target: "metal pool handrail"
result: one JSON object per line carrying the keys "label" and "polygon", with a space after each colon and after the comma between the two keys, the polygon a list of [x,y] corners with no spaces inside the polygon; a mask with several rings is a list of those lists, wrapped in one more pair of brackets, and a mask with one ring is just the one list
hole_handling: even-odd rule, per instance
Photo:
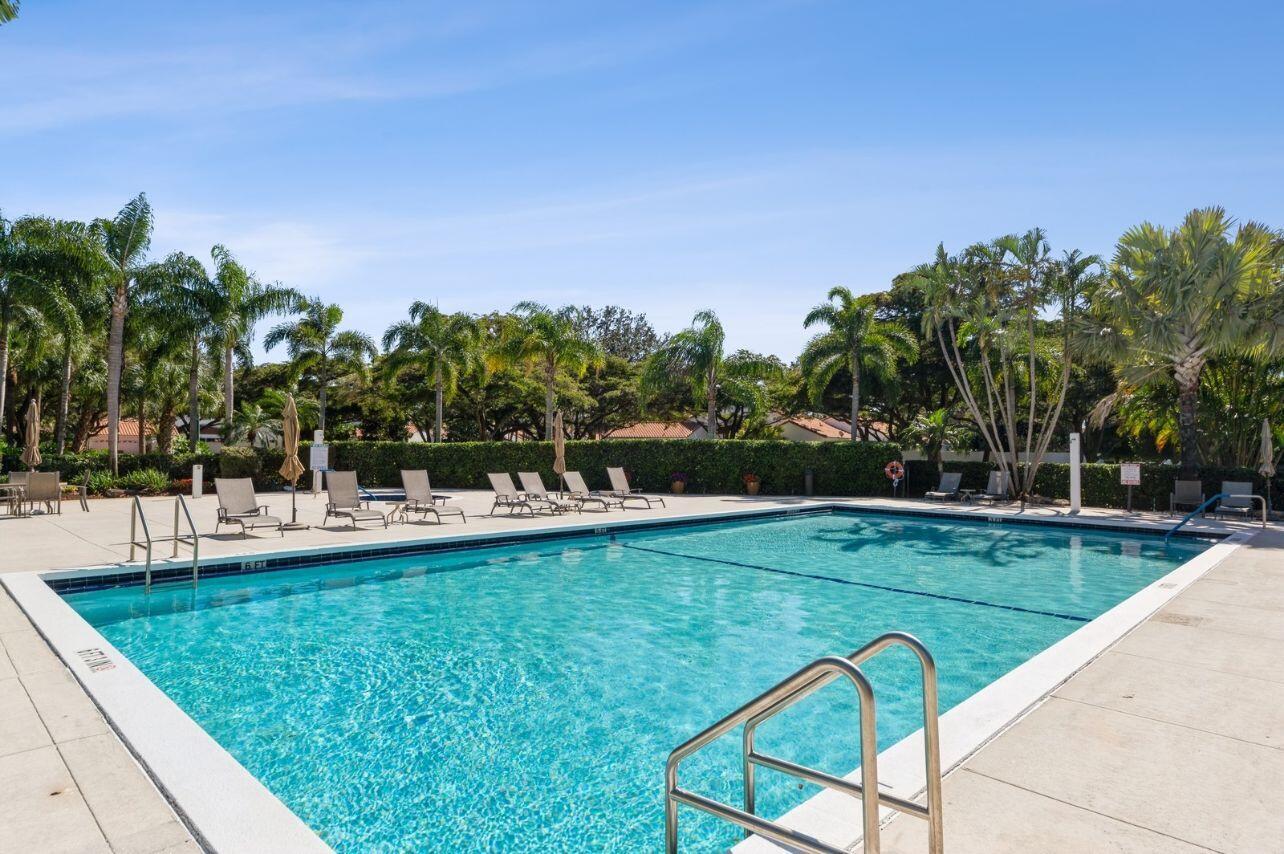
{"label": "metal pool handrail", "polygon": [[1173,527],[1166,532],[1164,537],[1165,543],[1180,529],[1214,502],[1227,498],[1249,498],[1260,502],[1262,510],[1262,527],[1265,528],[1267,524],[1267,504],[1265,498],[1256,494],[1238,495],[1223,492],[1216,494],[1202,502],[1197,508],[1186,515]]}
{"label": "metal pool handrail", "polygon": [[[192,581],[194,588],[198,582],[199,570],[199,535],[183,496],[179,494],[176,498],[174,509],[173,546],[171,557],[177,557],[180,542],[189,540],[193,551],[192,558]],[[185,518],[190,533],[180,536],[179,532],[180,510]]]}
{"label": "metal pool handrail", "polygon": [[[943,854],[943,832],[936,666],[933,657],[919,640],[904,632],[893,632],[882,635],[844,658],[832,656],[816,660],[679,746],[671,753],[666,766],[666,852],[673,854],[678,850],[678,804],[686,804],[736,824],[748,831],[808,852],[827,854],[841,851],[818,840],[755,815],[755,766],[761,765],[862,799],[863,851],[867,854],[878,854],[880,847],[878,814],[882,805],[928,821],[930,854]],[[906,646],[919,658],[922,680],[927,806],[879,791],[877,783],[877,751],[874,694],[858,665],[894,645]],[[755,751],[753,740],[756,727],[841,676],[847,676],[860,695],[861,780],[859,784]],[[745,724],[742,746],[745,806],[743,811],[679,788],[676,775],[681,761],[741,724]]]}
{"label": "metal pool handrail", "polygon": [[[145,580],[145,593],[149,593],[151,586],[151,566],[153,541],[149,530],[147,521],[143,513],[139,497],[135,494],[131,508],[130,537],[130,561],[135,560],[135,553],[136,547],[144,547],[146,551]],[[144,540],[137,540],[137,526],[141,519]]]}

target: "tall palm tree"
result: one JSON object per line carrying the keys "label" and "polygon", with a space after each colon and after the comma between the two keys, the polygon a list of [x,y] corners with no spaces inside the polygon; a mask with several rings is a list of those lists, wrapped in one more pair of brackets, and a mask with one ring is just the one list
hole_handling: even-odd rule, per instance
{"label": "tall palm tree", "polygon": [[1237,226],[1222,208],[1193,209],[1173,231],[1146,222],[1131,229],[1121,237],[1106,280],[1091,295],[1082,338],[1092,351],[1121,365],[1121,380],[1134,387],[1168,374],[1176,384],[1182,478],[1198,475],[1199,453],[1197,412],[1201,377],[1210,357],[1241,352],[1277,353],[1284,349],[1284,330],[1278,320],[1284,306],[1278,283],[1284,252],[1284,240],[1264,226],[1252,222]]}
{"label": "tall palm tree", "polygon": [[298,291],[273,283],[263,283],[241,265],[226,247],[220,244],[211,249],[214,271],[209,280],[211,292],[211,344],[221,350],[224,399],[224,428],[230,430],[234,419],[234,357],[239,353],[245,362],[256,323],[271,315],[299,311],[306,300]]}
{"label": "tall palm tree", "polygon": [[854,296],[847,287],[837,286],[828,291],[827,302],[814,307],[804,318],[805,329],[824,324],[828,330],[809,340],[800,358],[800,366],[813,402],[818,403],[836,374],[845,367],[851,374],[850,412],[851,440],[857,441],[862,374],[866,372],[886,379],[894,374],[898,360],[911,361],[917,358],[917,343],[912,331],[899,322],[882,320],[877,317],[878,295]]}
{"label": "tall palm tree", "polygon": [[145,263],[145,257],[150,245],[153,222],[153,213],[145,195],[140,193],[111,220],[99,219],[93,225],[104,258],[110,269],[107,278],[110,296],[110,321],[108,343],[107,410],[109,463],[113,473],[118,473],[118,453],[121,373],[123,368],[125,323],[133,290]]}
{"label": "tall palm tree", "polygon": [[605,355],[597,344],[584,338],[577,330],[570,309],[555,311],[541,304],[527,301],[516,304],[512,313],[501,319],[499,337],[494,350],[488,357],[492,367],[524,366],[539,371],[545,387],[545,439],[551,439],[556,398],[556,383],[560,374],[582,377],[589,369],[600,369],[605,363]]}
{"label": "tall palm tree", "polygon": [[8,375],[10,335],[16,323],[27,323],[41,315],[70,342],[78,339],[83,329],[82,317],[74,300],[79,290],[89,291],[94,273],[93,254],[87,243],[83,224],[63,222],[41,217],[24,217],[12,224],[0,216],[0,436],[4,432],[6,380]]}
{"label": "tall palm tree", "polygon": [[273,326],[264,339],[265,348],[269,350],[284,342],[295,371],[313,377],[317,387],[319,429],[326,430],[327,400],[329,386],[336,376],[363,368],[367,358],[374,358],[377,348],[370,336],[357,331],[339,329],[344,314],[338,305],[324,303],[318,299],[308,299],[301,307],[301,317]]}
{"label": "tall palm tree", "polygon": [[695,313],[691,326],[671,336],[648,358],[643,367],[640,384],[645,397],[650,397],[677,379],[685,381],[694,397],[703,402],[706,409],[706,423],[709,439],[717,440],[718,435],[719,390],[724,379],[735,383],[756,382],[768,379],[778,371],[778,366],[770,360],[745,352],[737,352],[731,357],[724,353],[725,331],[716,314],[709,309]]}
{"label": "tall palm tree", "polygon": [[17,17],[20,4],[19,0],[0,0],[0,24],[6,23],[13,20]]}
{"label": "tall palm tree", "polygon": [[383,346],[388,355],[384,366],[390,377],[412,364],[422,366],[427,374],[433,378],[435,401],[434,442],[442,442],[445,395],[455,389],[460,374],[478,360],[479,352],[478,331],[475,319],[465,314],[445,314],[435,307],[418,300],[409,307],[409,320],[399,322],[390,327],[383,337]]}

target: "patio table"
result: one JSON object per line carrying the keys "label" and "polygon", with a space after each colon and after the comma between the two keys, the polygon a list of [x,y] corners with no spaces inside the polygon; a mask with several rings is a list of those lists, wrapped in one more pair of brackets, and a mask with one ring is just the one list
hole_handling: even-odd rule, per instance
{"label": "patio table", "polygon": [[25,515],[23,508],[25,503],[26,491],[24,484],[7,483],[9,484],[0,484],[0,499],[6,503],[11,516],[21,516]]}

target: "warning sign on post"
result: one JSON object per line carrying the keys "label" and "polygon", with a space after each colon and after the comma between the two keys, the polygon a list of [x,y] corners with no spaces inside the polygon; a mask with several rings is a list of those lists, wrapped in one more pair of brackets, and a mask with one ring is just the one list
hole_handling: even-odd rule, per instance
{"label": "warning sign on post", "polygon": [[323,471],[329,469],[328,460],[328,445],[324,444],[314,444],[310,446],[309,463],[309,469],[315,471]]}
{"label": "warning sign on post", "polygon": [[1141,463],[1122,463],[1120,467],[1120,481],[1121,485],[1134,486],[1141,484]]}

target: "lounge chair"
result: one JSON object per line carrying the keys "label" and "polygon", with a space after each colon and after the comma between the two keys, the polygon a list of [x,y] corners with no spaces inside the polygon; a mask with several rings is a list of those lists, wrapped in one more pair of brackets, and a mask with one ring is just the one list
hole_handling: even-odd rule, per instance
{"label": "lounge chair", "polygon": [[607,471],[612,488],[607,494],[624,502],[631,500],[644,502],[649,509],[654,501],[662,506],[666,506],[663,497],[643,495],[641,489],[632,489],[623,468],[619,467],[608,467]]}
{"label": "lounge chair", "polygon": [[61,514],[61,493],[60,472],[32,472],[28,474],[25,493],[25,499],[33,513],[38,503],[44,503],[47,512]]}
{"label": "lounge chair", "polygon": [[1206,499],[1201,480],[1175,480],[1174,488],[1170,495],[1170,506],[1169,513],[1174,514],[1180,510],[1185,509],[1194,510],[1202,506]]}
{"label": "lounge chair", "polygon": [[976,498],[993,502],[1010,500],[1006,473],[998,470],[990,471],[985,490]]}
{"label": "lounge chair", "polygon": [[240,525],[243,537],[247,535],[248,530],[256,528],[274,528],[283,536],[282,520],[267,513],[267,505],[258,505],[252,480],[248,478],[215,478],[215,487],[219,503],[215,532],[223,525]]}
{"label": "lounge chair", "polygon": [[925,498],[943,501],[959,498],[959,488],[962,476],[961,472],[946,472],[941,474],[938,490],[925,492]]}
{"label": "lounge chair", "polygon": [[459,516],[466,524],[466,517],[463,510],[456,506],[445,506],[445,497],[434,495],[431,489],[428,472],[424,470],[401,470],[401,476],[406,497],[402,510],[404,515],[411,512],[420,513],[426,518],[427,513],[432,513],[440,524],[442,516]]}
{"label": "lounge chair", "polygon": [[536,505],[543,509],[544,502],[518,491],[509,474],[505,473],[487,473],[494,495],[494,502],[489,515],[494,515],[496,510],[502,507],[508,508],[510,516],[515,511],[527,510],[534,517]]}
{"label": "lounge chair", "polygon": [[1233,482],[1223,481],[1221,485],[1221,492],[1228,495],[1218,501],[1214,514],[1218,519],[1224,516],[1235,518],[1251,519],[1256,508],[1252,496],[1252,484],[1248,482]]}
{"label": "lounge chair", "polygon": [[536,472],[517,472],[523,488],[528,497],[542,501],[551,512],[555,513],[581,509],[581,504],[565,500],[553,495],[544,487],[541,476]]}
{"label": "lounge chair", "polygon": [[326,471],[325,481],[328,497],[323,525],[331,516],[348,519],[352,527],[356,528],[359,521],[379,521],[387,529],[388,519],[382,512],[370,509],[368,501],[363,501],[359,496],[356,471]]}
{"label": "lounge chair", "polygon": [[578,471],[568,471],[563,475],[569,490],[566,496],[582,505],[587,502],[601,503],[603,510],[608,510],[615,505],[623,510],[623,499],[616,496],[589,489]]}

